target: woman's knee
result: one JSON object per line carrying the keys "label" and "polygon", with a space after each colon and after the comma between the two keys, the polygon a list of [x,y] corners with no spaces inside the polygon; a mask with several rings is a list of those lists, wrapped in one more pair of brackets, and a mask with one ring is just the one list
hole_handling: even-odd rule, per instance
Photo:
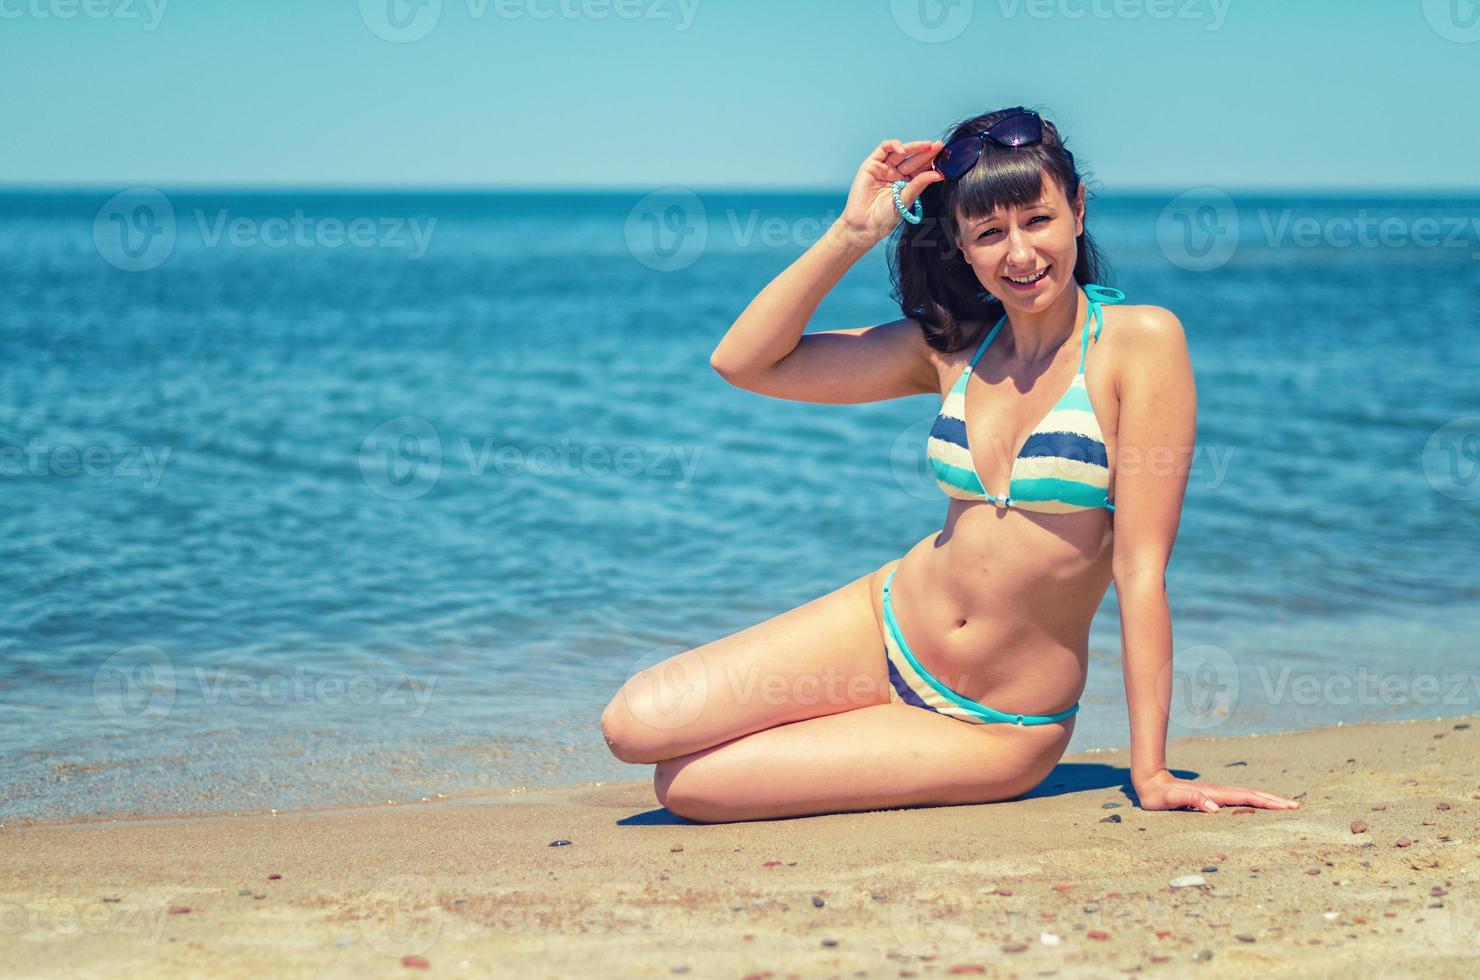
{"label": "woman's knee", "polygon": [[696,822],[715,822],[723,819],[723,804],[706,793],[702,786],[702,774],[696,771],[686,773],[691,767],[691,759],[660,760],[655,767],[653,786],[659,804],[677,815]]}
{"label": "woman's knee", "polygon": [[658,742],[652,738],[648,728],[637,719],[619,694],[603,711],[600,722],[603,738],[613,756],[624,763],[633,764],[651,764],[658,761],[661,750]]}

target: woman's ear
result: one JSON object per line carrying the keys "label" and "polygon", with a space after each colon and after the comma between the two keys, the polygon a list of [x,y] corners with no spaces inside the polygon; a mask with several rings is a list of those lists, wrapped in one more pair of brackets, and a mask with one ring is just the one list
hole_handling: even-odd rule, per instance
{"label": "woman's ear", "polygon": [[1081,182],[1077,192],[1074,207],[1076,223],[1076,229],[1075,238],[1079,237],[1083,234],[1084,230],[1085,185]]}

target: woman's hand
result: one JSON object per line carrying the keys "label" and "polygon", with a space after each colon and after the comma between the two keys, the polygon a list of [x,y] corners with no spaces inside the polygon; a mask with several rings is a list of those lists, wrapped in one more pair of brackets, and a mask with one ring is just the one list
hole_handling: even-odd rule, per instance
{"label": "woman's hand", "polygon": [[870,247],[890,235],[902,219],[893,201],[893,182],[907,179],[911,183],[900,191],[902,203],[907,210],[911,209],[925,187],[945,177],[929,167],[943,145],[941,141],[913,141],[905,144],[898,140],[885,140],[861,165],[852,184],[841,220],[856,240]]}
{"label": "woman's hand", "polygon": [[1147,810],[1165,810],[1191,808],[1206,812],[1216,812],[1220,805],[1239,805],[1275,809],[1295,809],[1300,805],[1297,801],[1257,790],[1178,779],[1165,769],[1161,769],[1146,779],[1139,781],[1134,787],[1141,808]]}

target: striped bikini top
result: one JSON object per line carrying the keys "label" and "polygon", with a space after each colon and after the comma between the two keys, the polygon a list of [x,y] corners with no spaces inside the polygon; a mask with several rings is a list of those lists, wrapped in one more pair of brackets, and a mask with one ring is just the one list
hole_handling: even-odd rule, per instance
{"label": "striped bikini top", "polygon": [[1088,313],[1082,329],[1081,358],[1078,371],[1065,393],[1031,433],[1012,465],[1006,497],[987,493],[977,472],[969,448],[966,427],[966,393],[974,367],[1008,318],[1004,315],[992,329],[945,398],[927,440],[927,458],[936,481],[944,492],[955,499],[979,500],[1039,513],[1065,513],[1102,507],[1113,512],[1115,506],[1108,501],[1109,470],[1106,446],[1089,398],[1084,371],[1092,318],[1096,341],[1103,323],[1101,304],[1117,304],[1126,298],[1120,290],[1091,284],[1082,286],[1088,298]]}

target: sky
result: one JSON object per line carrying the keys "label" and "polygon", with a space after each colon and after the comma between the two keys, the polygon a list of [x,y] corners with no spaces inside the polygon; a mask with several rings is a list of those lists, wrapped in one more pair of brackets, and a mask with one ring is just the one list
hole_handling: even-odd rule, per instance
{"label": "sky", "polygon": [[936,139],[960,118],[1008,105],[1030,105],[1055,122],[1077,159],[1104,191],[1156,191],[1170,188],[1472,190],[1479,186],[1480,128],[1470,107],[1480,74],[1480,4],[1467,0],[661,0],[0,0],[1,185],[557,189],[844,189],[862,160],[884,139]]}

